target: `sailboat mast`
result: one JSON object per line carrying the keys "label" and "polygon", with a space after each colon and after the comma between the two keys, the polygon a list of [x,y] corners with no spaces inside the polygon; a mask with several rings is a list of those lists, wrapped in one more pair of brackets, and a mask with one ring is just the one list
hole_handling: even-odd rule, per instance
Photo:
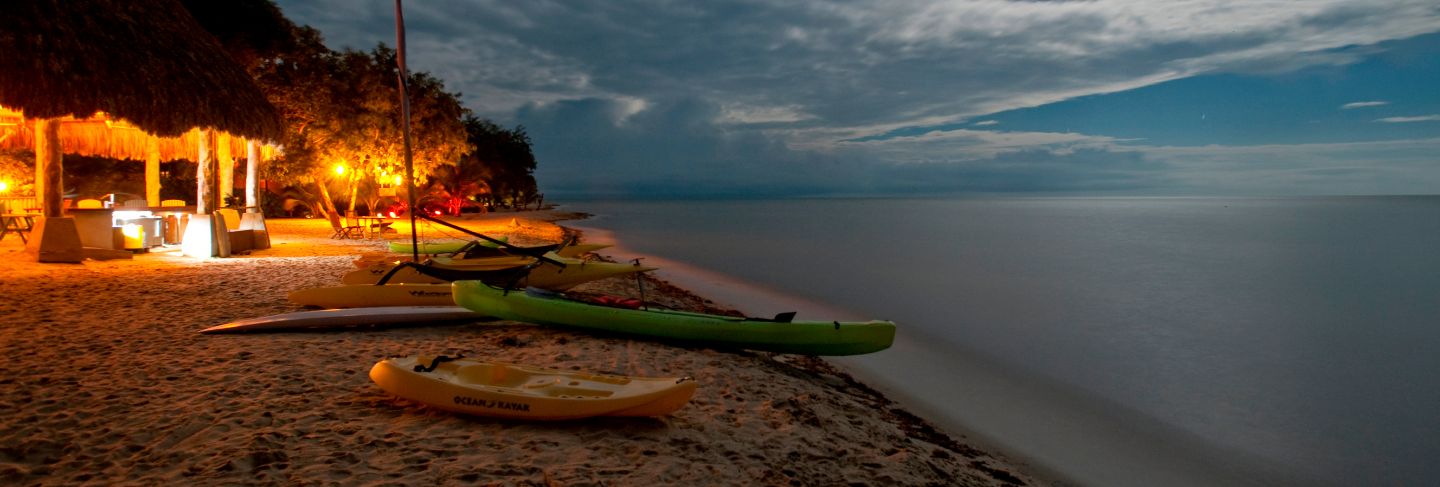
{"label": "sailboat mast", "polygon": [[397,48],[398,80],[403,128],[404,167],[406,175],[408,203],[412,237],[412,261],[419,263],[418,238],[415,215],[418,210],[416,203],[410,131],[410,116],[408,96],[406,86],[408,75],[405,59],[406,55],[405,33],[402,6],[402,0],[395,0],[395,8]]}

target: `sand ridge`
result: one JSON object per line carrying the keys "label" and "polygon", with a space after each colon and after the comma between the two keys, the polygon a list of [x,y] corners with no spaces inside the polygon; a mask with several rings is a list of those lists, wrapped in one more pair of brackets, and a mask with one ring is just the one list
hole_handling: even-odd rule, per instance
{"label": "sand ridge", "polygon": [[[710,349],[501,321],[372,331],[206,336],[199,329],[232,320],[301,309],[284,300],[288,290],[335,284],[357,256],[385,252],[383,240],[329,240],[329,224],[316,220],[270,220],[273,248],[229,259],[193,259],[170,252],[137,255],[135,259],[66,265],[33,263],[10,238],[0,241],[0,340],[8,358],[0,367],[0,483],[15,485],[132,484],[523,485],[1036,485],[1018,464],[977,449],[937,431],[822,360],[800,356]],[[502,420],[446,413],[386,394],[367,379],[368,370],[380,358],[418,353],[443,354],[615,374],[694,377],[700,386],[692,402],[672,416],[660,418],[603,418],[552,423]],[[467,220],[464,225],[526,244],[559,241],[566,229],[547,222],[565,215],[528,213]],[[646,296],[674,307],[704,309],[705,300],[652,280]],[[616,278],[582,288],[591,292],[634,292],[635,280]]]}

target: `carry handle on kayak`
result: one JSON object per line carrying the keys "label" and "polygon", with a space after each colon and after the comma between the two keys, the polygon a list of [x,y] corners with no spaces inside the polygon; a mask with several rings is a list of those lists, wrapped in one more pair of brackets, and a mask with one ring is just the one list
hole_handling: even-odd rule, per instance
{"label": "carry handle on kayak", "polygon": [[423,213],[412,213],[415,217],[439,224],[498,245],[507,249],[529,256],[534,257],[540,260],[564,268],[565,264],[545,256],[541,253],[532,252],[525,248],[516,246],[504,241],[490,237],[474,231],[444,221],[430,216]]}
{"label": "carry handle on kayak", "polygon": [[442,355],[433,358],[429,366],[426,366],[418,364],[413,367],[414,372],[426,373],[433,372],[441,363],[454,361],[464,357],[452,357]]}

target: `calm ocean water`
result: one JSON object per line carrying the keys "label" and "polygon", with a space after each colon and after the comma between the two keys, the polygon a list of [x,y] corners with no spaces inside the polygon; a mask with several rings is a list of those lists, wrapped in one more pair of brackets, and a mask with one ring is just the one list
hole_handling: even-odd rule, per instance
{"label": "calm ocean water", "polygon": [[900,323],[900,338],[890,351],[841,361],[931,419],[1032,459],[1035,464],[1081,483],[1100,485],[1434,485],[1440,478],[1440,367],[1440,197],[1339,197],[1335,198],[1031,198],[573,202],[564,208],[598,215],[577,225],[613,231],[624,250],[673,264],[706,294],[745,296],[744,288],[770,291],[731,302],[754,314],[786,311],[781,295],[821,303],[821,312],[891,319]]}

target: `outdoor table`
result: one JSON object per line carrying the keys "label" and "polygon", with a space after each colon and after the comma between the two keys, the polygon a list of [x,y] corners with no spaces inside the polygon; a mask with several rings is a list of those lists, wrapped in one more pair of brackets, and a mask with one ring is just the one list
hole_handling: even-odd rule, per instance
{"label": "outdoor table", "polygon": [[0,216],[0,240],[3,240],[4,236],[12,232],[20,236],[23,242],[28,243],[27,233],[33,229],[35,214],[5,214]]}
{"label": "outdoor table", "polygon": [[388,218],[381,216],[359,216],[356,219],[364,232],[366,238],[378,238],[383,235],[384,227],[382,224]]}

